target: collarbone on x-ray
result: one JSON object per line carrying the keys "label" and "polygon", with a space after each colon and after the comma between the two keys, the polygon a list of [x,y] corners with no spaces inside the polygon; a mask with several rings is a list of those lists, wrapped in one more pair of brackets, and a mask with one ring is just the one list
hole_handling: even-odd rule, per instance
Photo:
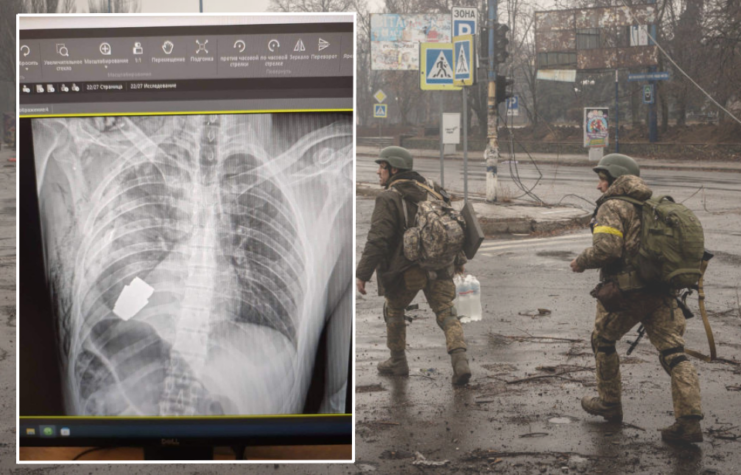
{"label": "collarbone on x-ray", "polygon": [[71,415],[194,415],[302,413],[310,383],[318,342],[326,323],[329,327],[329,353],[342,357],[329,359],[322,411],[344,412],[351,321],[352,211],[352,125],[348,116],[323,114],[244,115],[42,119],[33,121],[36,174],[46,267],[60,343],[66,412]]}

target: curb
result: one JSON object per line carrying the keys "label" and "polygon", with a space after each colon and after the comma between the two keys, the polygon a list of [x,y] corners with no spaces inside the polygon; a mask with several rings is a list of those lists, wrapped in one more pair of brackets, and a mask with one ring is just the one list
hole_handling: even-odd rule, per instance
{"label": "curb", "polygon": [[[485,235],[520,234],[528,234],[546,232],[555,232],[576,227],[587,227],[591,218],[591,213],[585,212],[584,216],[573,218],[568,218],[561,220],[540,222],[537,220],[529,218],[505,219],[492,219],[479,217],[479,222]],[[356,197],[374,198],[381,194],[384,190],[379,188],[371,187],[367,184],[359,182],[356,186]],[[452,197],[459,197],[461,196],[451,193]]]}

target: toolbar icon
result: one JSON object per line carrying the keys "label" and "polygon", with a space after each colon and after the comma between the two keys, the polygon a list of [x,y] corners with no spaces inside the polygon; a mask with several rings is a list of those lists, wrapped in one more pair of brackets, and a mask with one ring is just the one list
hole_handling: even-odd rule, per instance
{"label": "toolbar icon", "polygon": [[63,92],[69,92],[69,87],[65,85],[67,84],[61,84],[60,86],[60,90]]}
{"label": "toolbar icon", "polygon": [[60,430],[60,435],[64,437],[66,437],[70,436],[70,429],[66,427],[62,427]]}
{"label": "toolbar icon", "polygon": [[268,44],[268,47],[269,51],[273,52],[276,50],[274,49],[280,48],[280,44],[278,40],[276,39],[271,39]]}
{"label": "toolbar icon", "polygon": [[25,430],[27,436],[35,436],[36,434],[36,429],[34,428],[26,428],[26,432]]}
{"label": "toolbar icon", "polygon": [[56,44],[56,50],[59,55],[67,57],[69,56],[68,48],[63,44]]}
{"label": "toolbar icon", "polygon": [[43,85],[39,84],[37,84],[36,87],[36,92],[39,93],[45,93]]}
{"label": "toolbar icon", "polygon": [[29,55],[31,51],[30,50],[29,46],[25,45],[22,45],[20,50],[24,57]]}
{"label": "toolbar icon", "polygon": [[197,39],[194,41],[197,43],[198,47],[196,54],[200,53],[202,51],[206,53],[208,53],[208,51],[206,48],[206,44],[208,43],[208,39],[207,39],[202,43]]}
{"label": "toolbar icon", "polygon": [[22,85],[22,92],[27,94],[31,93],[31,89],[26,86],[27,85]]}
{"label": "toolbar icon", "polygon": [[134,45],[133,50],[133,54],[136,55],[142,55],[143,53],[143,48],[141,42],[135,42]]}
{"label": "toolbar icon", "polygon": [[52,425],[48,426],[42,425],[40,428],[41,436],[44,437],[55,437],[56,435],[56,426]]}
{"label": "toolbar icon", "polygon": [[325,49],[330,46],[330,43],[327,41],[323,39],[319,38],[318,43],[318,50],[321,51],[324,49]]}
{"label": "toolbar icon", "polygon": [[242,40],[236,40],[233,46],[234,49],[238,49],[238,52],[243,53],[246,47],[246,46],[245,42]]}
{"label": "toolbar icon", "polygon": [[170,54],[171,54],[174,48],[174,44],[170,41],[168,40],[163,43],[162,48],[165,54],[169,55]]}
{"label": "toolbar icon", "polygon": [[47,84],[47,88],[46,89],[48,93],[52,93],[56,92],[54,86],[51,84]]}
{"label": "toolbar icon", "polygon": [[111,55],[111,47],[109,43],[105,42],[103,42],[102,44],[101,42],[99,49],[102,55]]}
{"label": "toolbar icon", "polygon": [[300,39],[299,39],[296,44],[293,51],[296,52],[298,52],[305,51],[305,47],[303,41]]}
{"label": "toolbar icon", "polygon": [[79,92],[80,90],[80,89],[74,82],[71,86],[72,91],[75,92]]}

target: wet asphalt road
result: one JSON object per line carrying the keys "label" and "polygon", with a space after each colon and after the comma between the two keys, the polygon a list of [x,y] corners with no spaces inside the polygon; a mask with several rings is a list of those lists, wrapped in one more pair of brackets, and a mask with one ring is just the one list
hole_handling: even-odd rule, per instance
{"label": "wet asphalt road", "polygon": [[[595,301],[587,293],[597,282],[597,270],[573,275],[568,264],[591,241],[586,229],[559,236],[509,236],[485,241],[479,255],[467,267],[482,283],[484,320],[464,325],[474,377],[465,389],[450,387],[451,368],[441,332],[421,293],[417,299],[421,309],[409,312],[414,319],[408,327],[410,378],[379,377],[374,366],[387,357],[384,326],[381,316],[382,299],[374,295],[375,284],[370,285],[369,295],[357,299],[356,469],[384,473],[462,473],[498,472],[507,473],[638,473],[654,474],[737,473],[741,458],[741,365],[693,361],[699,371],[703,398],[705,442],[690,447],[663,443],[657,430],[673,423],[670,380],[659,364],[656,350],[645,338],[630,357],[624,356],[635,329],[616,345],[622,361],[625,425],[608,424],[583,412],[579,403],[582,396],[596,394],[593,371],[594,363],[589,341],[594,319]],[[671,194],[694,210],[705,226],[707,248],[715,252],[706,277],[707,306],[720,357],[741,362],[741,208],[739,175],[703,173],[692,178],[670,171],[659,176],[650,171],[645,174],[657,193]],[[549,194],[555,201],[572,192],[592,201],[599,196],[591,169],[577,175],[573,166],[558,170],[579,177],[559,181],[550,175]],[[361,198],[357,208],[357,253],[362,251],[374,201]],[[707,353],[707,342],[698,312],[698,316],[687,323],[686,347]],[[413,466],[416,451],[431,461],[448,462],[441,468]],[[697,311],[697,295],[688,298],[692,309]],[[513,381],[534,376],[541,377],[520,383]],[[551,311],[539,316],[538,308]],[[705,189],[691,196],[704,183]],[[569,372],[553,377],[553,372]]]}

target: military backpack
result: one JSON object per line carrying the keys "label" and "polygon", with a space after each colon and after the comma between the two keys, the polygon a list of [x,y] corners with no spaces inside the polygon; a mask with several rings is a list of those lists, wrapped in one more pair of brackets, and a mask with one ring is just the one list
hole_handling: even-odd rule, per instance
{"label": "military backpack", "polygon": [[640,245],[637,254],[627,262],[638,274],[639,278],[649,286],[656,286],[674,290],[689,288],[696,288],[702,273],[701,268],[704,252],[704,235],[701,223],[694,213],[685,206],[675,202],[671,196],[662,196],[643,201],[623,196],[615,196],[608,198],[626,201],[635,205],[641,210],[641,218]]}
{"label": "military backpack", "polygon": [[427,191],[427,199],[418,203],[413,227],[409,227],[406,200],[402,197],[403,210],[406,230],[403,236],[403,253],[408,260],[419,264],[421,268],[434,271],[447,268],[453,264],[457,255],[463,248],[465,233],[465,221],[459,212],[453,208],[446,202],[441,194],[435,191],[434,186],[414,181],[415,185]]}

